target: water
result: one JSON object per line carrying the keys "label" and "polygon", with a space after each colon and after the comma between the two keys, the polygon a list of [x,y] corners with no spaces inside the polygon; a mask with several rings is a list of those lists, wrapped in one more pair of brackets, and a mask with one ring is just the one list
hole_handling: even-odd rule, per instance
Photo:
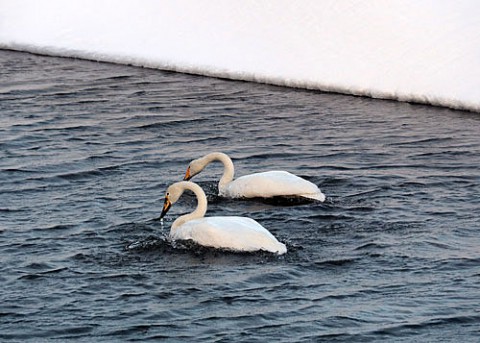
{"label": "water", "polygon": [[[480,314],[480,246],[478,209],[480,202],[480,118],[478,114],[404,103],[306,91],[129,67],[0,51],[0,341],[62,341],[105,342],[158,340],[259,342],[366,341],[478,341]],[[221,167],[214,164],[194,179],[204,188],[210,201],[208,215],[240,215],[252,217],[269,229],[290,251],[280,258],[266,253],[236,254],[168,241],[167,236],[172,220],[196,206],[194,196],[186,196],[169,211],[163,227],[157,220],[167,185],[182,178],[189,161],[213,150],[221,150],[233,156],[237,175],[272,169],[285,169],[316,183],[328,197],[326,203],[284,204],[226,200],[215,195]]]}

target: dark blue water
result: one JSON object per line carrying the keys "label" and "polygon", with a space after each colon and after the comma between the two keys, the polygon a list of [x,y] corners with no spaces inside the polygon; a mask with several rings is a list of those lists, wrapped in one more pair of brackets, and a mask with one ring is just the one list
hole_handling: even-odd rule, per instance
{"label": "dark blue water", "polygon": [[[0,341],[58,341],[107,342],[152,340],[217,342],[416,341],[478,342],[480,327],[480,114],[431,107],[292,89],[114,65],[0,51]],[[214,196],[221,165],[211,166],[195,179],[206,191],[210,200],[208,215],[243,215],[256,219],[289,247],[286,256],[277,257],[266,253],[237,254],[170,242],[166,239],[172,220],[196,206],[194,196],[184,197],[168,214],[163,227],[151,218],[159,216],[166,186],[182,178],[189,161],[217,149],[232,156],[238,175],[273,169],[285,169],[316,183],[328,197],[324,204],[282,204],[228,200]]]}

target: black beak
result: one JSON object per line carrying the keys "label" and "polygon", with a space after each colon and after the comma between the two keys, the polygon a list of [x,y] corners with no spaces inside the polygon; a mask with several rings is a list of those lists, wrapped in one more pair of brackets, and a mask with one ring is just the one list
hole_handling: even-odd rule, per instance
{"label": "black beak", "polygon": [[165,199],[162,211],[160,217],[157,219],[162,219],[167,213],[172,205],[167,195],[165,198]]}

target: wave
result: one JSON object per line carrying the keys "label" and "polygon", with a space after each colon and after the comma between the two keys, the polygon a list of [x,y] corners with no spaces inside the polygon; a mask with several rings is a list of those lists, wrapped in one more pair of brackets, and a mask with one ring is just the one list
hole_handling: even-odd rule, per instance
{"label": "wave", "polygon": [[346,0],[290,2],[225,1],[173,3],[143,2],[141,6],[131,0],[117,1],[113,9],[109,1],[70,1],[67,6],[58,0],[45,1],[39,4],[32,0],[25,0],[20,7],[17,1],[7,0],[0,3],[0,48],[55,56],[79,58],[224,78],[316,90],[427,104],[480,112],[480,53],[476,47],[480,45],[479,23],[475,16],[480,6],[477,1],[443,2],[433,7],[426,2],[393,0],[387,3]]}

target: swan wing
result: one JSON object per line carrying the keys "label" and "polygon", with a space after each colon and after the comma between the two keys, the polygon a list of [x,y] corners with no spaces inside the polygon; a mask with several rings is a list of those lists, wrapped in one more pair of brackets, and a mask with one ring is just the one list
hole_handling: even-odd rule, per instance
{"label": "swan wing", "polygon": [[288,196],[299,196],[314,199],[321,201],[325,201],[325,196],[316,185],[300,177],[285,171],[270,171],[266,172],[252,174],[240,177],[228,184],[225,195],[232,197],[248,197],[246,198],[259,197]]}
{"label": "swan wing", "polygon": [[238,251],[254,251],[263,250],[279,254],[285,253],[286,249],[285,245],[281,243],[266,229],[253,219],[245,217],[208,217],[192,220],[185,223],[176,229],[171,235],[172,239],[186,240],[190,239],[201,245],[210,247],[226,249]]}

